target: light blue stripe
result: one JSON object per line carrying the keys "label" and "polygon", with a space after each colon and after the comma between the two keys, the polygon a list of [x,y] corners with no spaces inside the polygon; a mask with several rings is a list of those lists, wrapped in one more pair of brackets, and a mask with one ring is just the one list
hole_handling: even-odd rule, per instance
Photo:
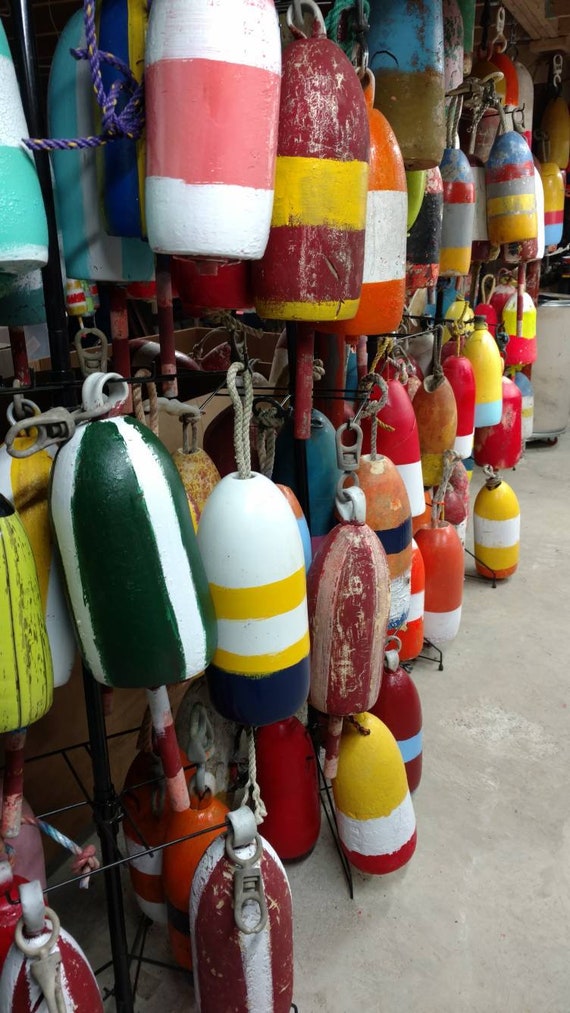
{"label": "light blue stripe", "polygon": [[502,411],[502,399],[476,405],[475,416],[475,427],[478,428],[497,425],[501,421]]}
{"label": "light blue stripe", "polygon": [[422,753],[423,744],[422,731],[421,731],[416,735],[404,740],[398,740],[398,744],[404,763],[410,762]]}

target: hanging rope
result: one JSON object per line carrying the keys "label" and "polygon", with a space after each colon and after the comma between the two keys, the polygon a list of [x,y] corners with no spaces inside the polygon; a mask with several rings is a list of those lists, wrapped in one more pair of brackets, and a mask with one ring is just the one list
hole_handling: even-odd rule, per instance
{"label": "hanging rope", "polygon": [[[251,373],[243,363],[239,362],[231,364],[227,374],[227,386],[234,410],[234,451],[240,479],[247,479],[251,477],[251,453],[249,432],[253,408],[253,385]],[[239,373],[243,376],[244,397],[243,403],[237,388],[237,377]]]}
{"label": "hanging rope", "polygon": [[445,497],[455,465],[461,458],[454,450],[446,450],[443,454],[443,464],[442,479],[435,493],[432,501],[431,518],[431,526],[436,528],[443,518],[443,510]]}
{"label": "hanging rope", "polygon": [[256,407],[255,414],[257,425],[257,449],[260,471],[265,477],[271,478],[273,471],[277,433],[283,425],[283,413],[277,405],[270,404],[267,408]]}
{"label": "hanging rope", "polygon": [[[98,49],[95,20],[95,0],[84,0],[83,9],[87,47],[70,51],[75,59],[89,61],[94,93],[101,112],[102,132],[98,135],[67,139],[40,139],[34,138],[22,139],[30,150],[59,150],[97,148],[110,142],[124,138],[134,141],[142,136],[145,123],[144,100],[144,81],[138,82],[128,65],[112,54]],[[101,71],[103,63],[113,67],[122,75],[114,81],[108,93],[104,89]],[[123,107],[119,112],[117,107],[124,102]]]}
{"label": "hanging rope", "polygon": [[267,815],[267,811],[260,794],[260,790],[257,780],[255,737],[253,728],[249,728],[248,733],[248,779],[245,786],[243,805],[251,798],[253,812],[258,825],[263,822]]}
{"label": "hanging rope", "polygon": [[[137,421],[142,424],[147,425],[157,437],[159,434],[159,408],[156,384],[148,379],[153,375],[146,369],[139,369],[135,375],[135,379],[140,379],[141,382],[133,384],[132,391],[133,408]],[[149,417],[147,421],[142,399],[142,387],[144,381],[148,389],[149,397]]]}
{"label": "hanging rope", "polygon": [[334,5],[325,18],[325,24],[328,37],[343,49],[347,56],[351,59],[356,46],[362,46],[368,26],[370,11],[370,5],[369,0],[362,0],[361,7],[362,15],[355,0],[335,0]]}
{"label": "hanging rope", "polygon": [[97,857],[95,845],[88,845],[82,848],[59,830],[45,821],[32,816],[22,815],[22,823],[36,827],[62,847],[68,850],[75,856],[71,864],[72,872],[76,875],[83,874],[84,878],[80,882],[80,888],[85,889],[89,887],[89,872],[94,871],[100,867],[100,863]]}

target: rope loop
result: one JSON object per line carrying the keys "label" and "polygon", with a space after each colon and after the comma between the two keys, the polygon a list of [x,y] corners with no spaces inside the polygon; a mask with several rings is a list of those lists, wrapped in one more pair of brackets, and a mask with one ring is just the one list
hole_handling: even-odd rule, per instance
{"label": "rope loop", "polygon": [[[241,362],[236,362],[231,364],[227,374],[227,386],[234,410],[234,449],[237,467],[240,479],[248,479],[252,476],[251,463],[251,452],[249,432],[253,408],[253,384],[251,371]],[[237,380],[238,374],[243,378],[244,398],[243,403],[237,388]]]}
{"label": "rope loop", "polygon": [[267,811],[262,799],[259,786],[257,782],[256,752],[255,745],[255,736],[253,728],[248,728],[248,779],[245,786],[242,805],[251,798],[254,816],[257,824],[261,824],[267,815]]}

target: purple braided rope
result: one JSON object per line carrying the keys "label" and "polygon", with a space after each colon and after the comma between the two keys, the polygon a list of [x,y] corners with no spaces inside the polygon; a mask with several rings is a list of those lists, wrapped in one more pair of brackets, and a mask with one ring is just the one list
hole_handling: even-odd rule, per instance
{"label": "purple braided rope", "polygon": [[[24,138],[23,142],[30,150],[66,150],[96,148],[115,140],[126,138],[135,141],[141,137],[145,126],[144,103],[144,80],[139,84],[129,66],[113,54],[98,49],[96,34],[94,0],[83,0],[86,44],[85,48],[69,50],[75,59],[85,59],[89,61],[94,93],[102,114],[102,134],[69,139]],[[114,81],[107,94],[104,89],[100,64],[112,65],[124,77]],[[122,99],[126,99],[124,107],[117,113],[117,106]]]}

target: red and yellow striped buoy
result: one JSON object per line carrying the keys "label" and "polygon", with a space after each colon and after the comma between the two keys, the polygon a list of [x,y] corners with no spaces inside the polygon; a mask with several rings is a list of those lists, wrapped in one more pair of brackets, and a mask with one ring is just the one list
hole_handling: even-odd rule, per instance
{"label": "red and yellow striped buoy", "polygon": [[268,244],[263,258],[253,265],[253,285],[256,311],[262,318],[321,322],[353,318],[358,309],[363,276],[370,133],[365,99],[355,69],[339,47],[327,39],[323,17],[313,0],[304,0],[314,13],[313,33],[309,39],[287,17],[296,39],[284,50],[274,203]]}
{"label": "red and yellow striped buoy", "polygon": [[509,338],[504,354],[506,366],[522,365],[528,365],[537,360],[537,311],[533,300],[527,291],[521,290],[512,294],[505,304],[502,313],[502,321]]}
{"label": "red and yellow striped buoy", "polygon": [[538,229],[533,157],[524,137],[512,130],[497,137],[490,152],[486,167],[488,233],[490,242],[496,246],[536,239]]}
{"label": "red and yellow striped buoy", "polygon": [[519,558],[520,528],[520,510],[518,500],[512,488],[490,469],[491,473],[477,495],[473,508],[474,548],[477,573],[489,579],[503,579],[513,574],[517,569]]}

